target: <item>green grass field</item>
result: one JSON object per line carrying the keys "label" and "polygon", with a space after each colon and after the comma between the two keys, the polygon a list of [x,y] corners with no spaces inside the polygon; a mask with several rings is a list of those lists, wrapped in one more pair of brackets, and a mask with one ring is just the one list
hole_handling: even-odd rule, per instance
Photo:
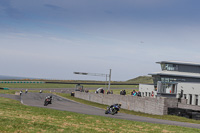
{"label": "green grass field", "polygon": [[[0,90],[0,93],[9,94],[15,94],[16,90]],[[116,94],[120,94],[121,89],[113,89],[113,93]],[[133,89],[125,89],[127,93],[127,95],[130,95],[133,90]],[[39,92],[39,89],[38,91],[28,90],[28,92]],[[43,90],[43,93],[50,93],[50,91],[47,91]],[[93,90],[89,90],[89,91],[94,93],[96,90],[97,89]],[[139,89],[134,89],[136,90],[137,90]]]}
{"label": "green grass field", "polygon": [[[75,88],[76,86],[76,84],[49,84],[45,83],[41,84],[27,83],[14,83],[16,84],[12,83],[0,83],[0,87],[15,88]],[[138,85],[111,85],[111,88],[138,88]],[[86,88],[98,88],[102,87],[105,88],[105,85],[84,85],[83,84],[84,88],[88,89]]]}
{"label": "green grass field", "polygon": [[51,109],[26,106],[17,101],[5,98],[0,97],[0,132],[11,132],[9,133],[17,132],[21,133],[28,132],[39,132],[54,133],[58,132],[75,133],[94,133],[98,132],[107,133],[109,132],[114,133],[125,133],[129,132],[148,133],[186,133],[190,132],[191,133],[195,133],[200,132],[199,129],[188,128],[169,125],[163,125],[148,123],[117,119],[98,116],[87,115],[69,112],[67,111],[60,111]]}
{"label": "green grass field", "polygon": [[[19,92],[20,91],[12,90],[0,90],[0,93],[3,94],[15,94],[15,92]],[[38,92],[39,94],[39,89],[38,91],[34,90],[28,90],[28,92],[33,92],[37,93]],[[47,90],[43,90],[43,93],[49,93],[51,92]]]}

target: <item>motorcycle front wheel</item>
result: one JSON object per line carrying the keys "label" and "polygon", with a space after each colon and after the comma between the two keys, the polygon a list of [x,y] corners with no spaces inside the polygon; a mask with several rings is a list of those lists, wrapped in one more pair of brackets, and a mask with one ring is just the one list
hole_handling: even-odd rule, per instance
{"label": "motorcycle front wheel", "polygon": [[47,106],[48,104],[47,100],[46,102],[45,100],[44,106]]}
{"label": "motorcycle front wheel", "polygon": [[109,110],[107,110],[106,109],[105,114],[108,114],[109,112]]}

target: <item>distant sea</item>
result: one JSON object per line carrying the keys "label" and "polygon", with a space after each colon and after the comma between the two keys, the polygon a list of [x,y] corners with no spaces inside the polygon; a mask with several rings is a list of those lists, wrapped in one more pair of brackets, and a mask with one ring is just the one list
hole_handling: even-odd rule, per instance
{"label": "distant sea", "polygon": [[0,75],[0,80],[12,80],[10,79],[15,80],[28,79],[34,79],[32,78],[22,77],[8,76]]}

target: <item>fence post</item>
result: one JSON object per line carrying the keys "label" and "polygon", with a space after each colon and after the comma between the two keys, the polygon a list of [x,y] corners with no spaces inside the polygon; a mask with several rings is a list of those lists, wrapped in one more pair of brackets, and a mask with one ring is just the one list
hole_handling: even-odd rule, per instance
{"label": "fence post", "polygon": [[200,93],[198,96],[198,106],[200,106]]}
{"label": "fence post", "polygon": [[195,94],[192,94],[192,105],[196,105],[196,98]]}
{"label": "fence post", "polygon": [[187,101],[187,104],[190,104],[190,94],[187,94],[187,99],[186,97]]}

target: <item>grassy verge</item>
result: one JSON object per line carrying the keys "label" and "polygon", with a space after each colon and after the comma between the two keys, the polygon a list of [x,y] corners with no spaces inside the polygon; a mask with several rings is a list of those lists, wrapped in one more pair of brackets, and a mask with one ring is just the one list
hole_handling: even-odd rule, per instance
{"label": "grassy verge", "polygon": [[[0,93],[3,94],[15,94],[15,92],[19,92],[20,90],[19,91],[13,90],[0,90]],[[39,94],[39,89],[38,91],[34,90],[28,90],[28,92],[33,92],[37,93],[38,92]],[[43,93],[49,93],[51,92],[47,90],[43,90]],[[25,90],[22,91],[25,92]]]}
{"label": "grassy verge", "polygon": [[[171,115],[162,115],[164,116],[158,115],[154,115],[138,112],[128,110],[124,109],[121,109],[120,112],[123,113],[134,115],[148,117],[152,118],[161,119],[175,121],[183,122],[192,123],[200,124],[200,121],[199,120],[195,120],[182,117],[175,116]],[[99,104],[99,103],[92,102],[85,100],[70,96],[70,94],[60,93],[54,93],[61,96],[75,101],[78,102],[89,105],[97,107],[104,109],[106,109],[106,108],[108,105]]]}
{"label": "grassy verge", "polygon": [[15,94],[16,90],[0,90],[0,93],[3,94]]}
{"label": "grassy verge", "polygon": [[200,132],[199,129],[188,128],[169,125],[162,125],[142,122],[138,122],[126,120],[116,119],[98,116],[87,115],[69,112],[65,111],[61,111],[44,108],[32,107],[26,106],[21,104],[17,101],[5,98],[0,97],[0,132],[44,132],[51,133],[55,132],[78,133],[83,133],[106,132],[104,133],[111,132],[115,133],[122,132],[120,133],[134,132],[132,133],[138,132],[145,133],[143,132],[150,133],[170,132],[177,133],[189,133],[187,132],[193,133]]}
{"label": "grassy verge", "polygon": [[47,84],[43,83],[39,84],[33,83],[14,83],[16,84],[12,83],[0,83],[0,87],[16,88],[75,88],[75,85],[73,84]]}
{"label": "grassy verge", "polygon": [[[14,83],[16,84],[12,83],[0,83],[0,87],[15,88],[75,88],[76,86],[76,84],[48,84],[44,83],[40,84],[28,83]],[[111,85],[111,88],[138,88],[138,85]],[[83,85],[85,89],[86,88],[95,88],[104,87],[105,89],[105,85]]]}
{"label": "grassy verge", "polygon": [[[16,90],[0,90],[0,93],[7,94],[15,94]],[[113,93],[116,94],[120,94],[121,89],[113,89]],[[128,96],[129,95],[130,95],[133,90],[134,89],[125,89]],[[40,89],[37,90],[39,91],[35,90],[28,90],[28,92],[39,92]],[[49,93],[51,92],[47,90],[43,90],[44,93]],[[94,93],[96,90],[97,89],[93,90],[89,90],[89,91]],[[135,89],[136,91],[139,89]],[[25,91],[24,89],[23,91]]]}

